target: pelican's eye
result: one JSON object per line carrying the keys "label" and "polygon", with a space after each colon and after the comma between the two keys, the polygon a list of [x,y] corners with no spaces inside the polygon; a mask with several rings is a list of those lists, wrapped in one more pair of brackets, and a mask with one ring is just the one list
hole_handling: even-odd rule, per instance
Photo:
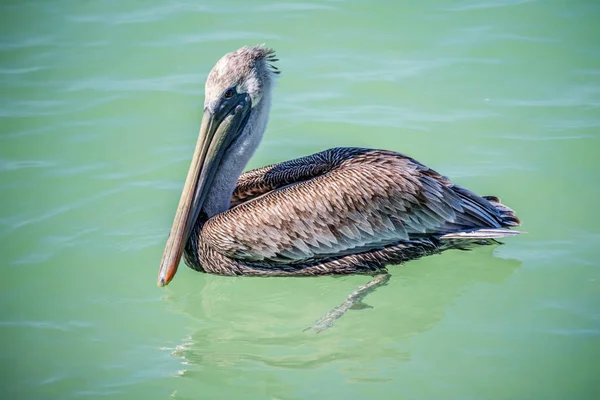
{"label": "pelican's eye", "polygon": [[230,88],[225,91],[224,96],[227,100],[228,99],[232,98],[235,92],[234,91],[232,88]]}

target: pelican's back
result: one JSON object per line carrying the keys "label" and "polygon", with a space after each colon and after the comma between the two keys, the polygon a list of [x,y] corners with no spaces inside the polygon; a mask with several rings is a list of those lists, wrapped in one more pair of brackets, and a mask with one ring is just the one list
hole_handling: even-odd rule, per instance
{"label": "pelican's back", "polygon": [[403,242],[425,240],[453,240],[492,239],[517,233],[506,228],[518,225],[520,221],[509,208],[501,204],[496,196],[485,198],[454,184],[447,178],[409,157],[389,151],[354,148],[337,148],[289,161],[245,173],[239,180],[232,201],[232,208],[208,220],[202,230],[201,236],[213,249],[226,256],[240,261],[280,264],[300,263],[367,252]]}

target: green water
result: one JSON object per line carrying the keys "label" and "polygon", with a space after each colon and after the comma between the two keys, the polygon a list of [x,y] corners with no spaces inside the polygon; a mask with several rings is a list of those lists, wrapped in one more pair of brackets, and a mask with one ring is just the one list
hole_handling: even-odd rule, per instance
{"label": "green water", "polygon": [[[598,204],[600,197],[600,5],[593,1],[474,0],[405,2],[327,1],[274,2],[258,1],[65,1],[4,1],[0,6],[0,200],[2,399],[57,399],[86,398],[149,399],[549,399],[594,399],[600,391],[600,223]],[[392,281],[366,299],[374,308],[349,312],[329,330],[318,335],[301,330],[342,300],[367,278],[232,278],[204,275],[182,267],[172,284],[163,290],[155,286],[158,265],[196,139],[203,101],[203,84],[209,70],[225,52],[262,41],[278,50],[282,75],[276,90],[269,129],[249,168],[309,154],[332,146],[363,146],[405,152],[478,193],[498,195],[518,213],[528,234],[506,240],[506,245],[467,252],[449,252],[392,268]]]}

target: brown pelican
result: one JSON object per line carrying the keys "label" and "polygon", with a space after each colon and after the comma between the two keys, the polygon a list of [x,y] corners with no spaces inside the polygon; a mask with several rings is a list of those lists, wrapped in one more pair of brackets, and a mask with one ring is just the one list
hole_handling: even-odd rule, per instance
{"label": "brown pelican", "polygon": [[158,281],[159,286],[167,285],[173,278],[183,253],[188,265],[196,270],[221,275],[295,276],[362,273],[376,275],[376,279],[363,287],[348,302],[353,302],[375,286],[387,282],[387,275],[377,275],[388,264],[397,264],[452,248],[464,249],[472,245],[497,243],[495,239],[519,233],[507,228],[519,225],[519,220],[511,209],[502,204],[496,196],[481,196],[454,184],[447,178],[410,157],[391,151],[356,148],[334,148],[319,153],[242,173],[249,159],[259,144],[267,125],[275,76],[280,73],[273,64],[276,60],[274,50],[261,46],[241,48],[220,58],[206,80],[204,111],[197,144],[161,263]]}

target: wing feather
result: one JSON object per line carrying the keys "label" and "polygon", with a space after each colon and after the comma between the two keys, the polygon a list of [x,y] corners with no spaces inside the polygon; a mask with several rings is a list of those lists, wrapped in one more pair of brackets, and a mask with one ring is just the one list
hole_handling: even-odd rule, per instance
{"label": "wing feather", "polygon": [[281,263],[302,262],[364,251],[428,235],[440,235],[483,228],[498,228],[502,226],[499,211],[489,201],[453,184],[446,178],[410,158],[397,153],[376,150],[345,148],[337,148],[306,157],[252,171],[241,177],[232,202],[236,206],[208,220],[202,230],[202,239],[217,251],[229,257],[242,260]]}

